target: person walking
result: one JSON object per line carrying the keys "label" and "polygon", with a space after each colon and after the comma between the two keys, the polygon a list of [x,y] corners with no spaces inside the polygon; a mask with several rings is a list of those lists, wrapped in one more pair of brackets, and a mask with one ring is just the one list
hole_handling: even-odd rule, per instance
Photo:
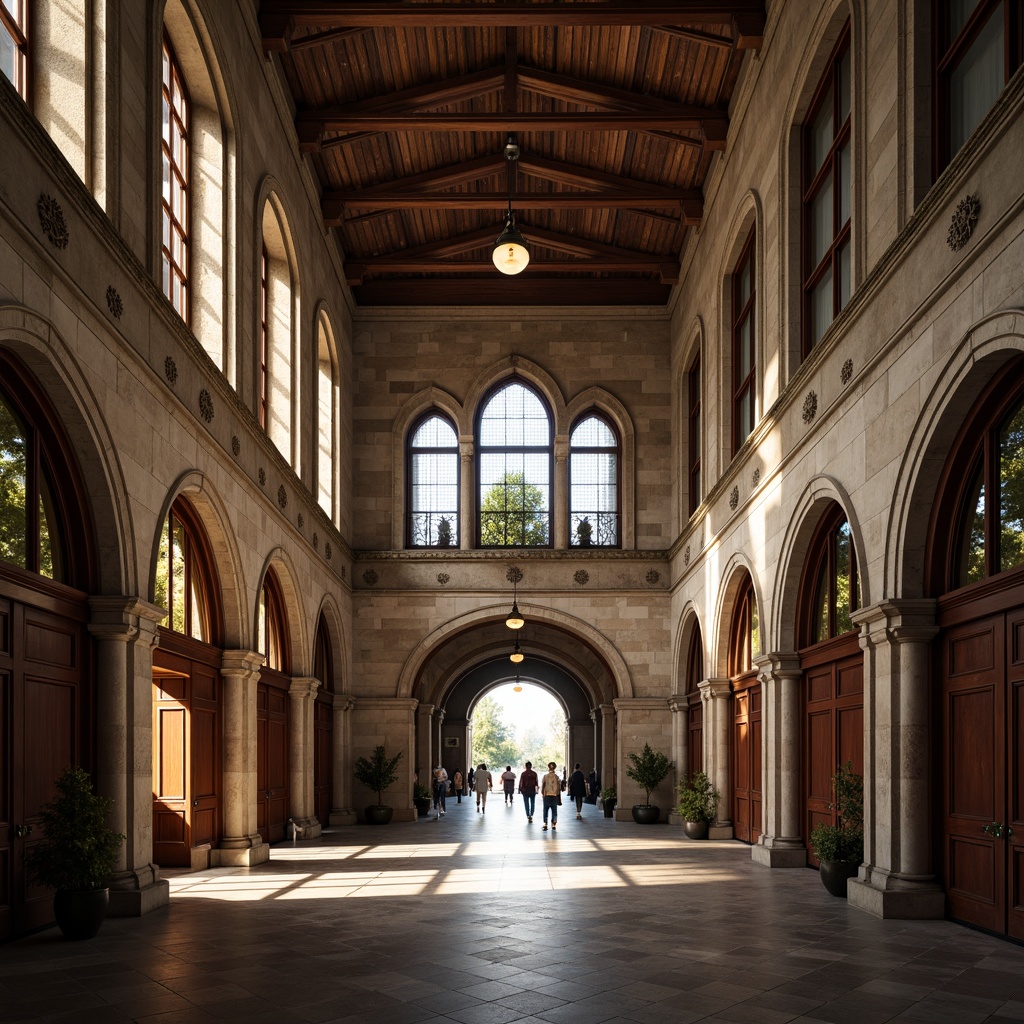
{"label": "person walking", "polygon": [[469,792],[473,791],[475,787],[475,768],[471,765],[468,772],[467,781],[467,787]]}
{"label": "person walking", "polygon": [[509,764],[500,777],[503,784],[504,799],[506,805],[511,806],[514,804],[514,795],[516,783],[516,774],[512,770]]}
{"label": "person walking", "polygon": [[535,810],[535,802],[539,779],[537,774],[532,768],[532,762],[526,761],[524,770],[519,777],[518,790],[523,797],[525,812],[529,823],[532,823]]}
{"label": "person walking", "polygon": [[487,769],[485,763],[481,763],[476,769],[474,779],[474,785],[476,797],[477,812],[485,813],[487,793],[492,790],[492,775]]}
{"label": "person walking", "polygon": [[453,786],[454,792],[457,797],[457,803],[461,804],[462,800],[461,800],[463,788],[463,776],[460,770],[456,770],[453,779]]}
{"label": "person walking", "polygon": [[587,794],[587,782],[579,762],[574,765],[574,770],[568,781],[568,793],[570,797],[575,800],[577,811],[576,816],[577,820],[582,820],[582,806]]}
{"label": "person walking", "polygon": [[556,830],[558,811],[558,807],[561,801],[561,792],[562,784],[556,771],[556,762],[549,762],[548,771],[541,781],[541,792],[543,803],[543,832],[548,829],[549,810],[551,815],[551,827],[552,831]]}
{"label": "person walking", "polygon": [[590,771],[588,778],[588,797],[587,802],[596,805],[600,791],[598,774],[595,768]]}
{"label": "person walking", "polygon": [[446,769],[440,764],[433,770],[433,790],[434,806],[438,818],[445,815],[445,801],[448,785],[448,777]]}

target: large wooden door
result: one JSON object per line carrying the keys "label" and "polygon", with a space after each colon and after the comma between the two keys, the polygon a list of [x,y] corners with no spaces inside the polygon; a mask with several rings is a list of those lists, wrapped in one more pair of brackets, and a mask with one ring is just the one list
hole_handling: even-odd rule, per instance
{"label": "large wooden door", "polygon": [[52,920],[52,892],[31,882],[25,869],[33,848],[43,836],[40,811],[56,796],[55,780],[67,766],[86,762],[87,708],[85,698],[88,670],[84,604],[53,602],[51,612],[18,601],[0,598],[0,940],[44,925]]}
{"label": "large wooden door", "polygon": [[942,739],[943,865],[949,912],[953,918],[1024,940],[1024,675],[1024,607],[948,628],[941,636],[942,678],[941,735]]}
{"label": "large wooden door", "polygon": [[754,673],[734,681],[734,714],[732,750],[733,754],[732,776],[734,785],[733,808],[734,835],[737,839],[754,844],[762,833],[762,723],[761,688]]}
{"label": "large wooden door", "polygon": [[277,842],[285,838],[289,813],[288,798],[288,678],[264,667],[257,692],[257,823],[259,833],[266,842]]}
{"label": "large wooden door", "polygon": [[333,705],[329,695],[325,698],[319,696],[314,705],[314,814],[323,827],[328,824],[332,803],[333,761]]}
{"label": "large wooden door", "polygon": [[816,867],[818,863],[809,844],[810,831],[820,822],[835,823],[835,815],[831,807],[831,779],[839,766],[851,762],[854,773],[863,775],[863,658],[856,635],[848,635],[819,644],[802,655],[803,682],[802,779],[804,814],[804,840],[807,846],[809,864]]}

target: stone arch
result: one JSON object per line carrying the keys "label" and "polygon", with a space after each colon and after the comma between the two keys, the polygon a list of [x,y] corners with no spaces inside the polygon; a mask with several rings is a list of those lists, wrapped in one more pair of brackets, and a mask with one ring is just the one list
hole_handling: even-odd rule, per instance
{"label": "stone arch", "polygon": [[735,553],[726,565],[722,574],[723,584],[719,590],[713,627],[713,644],[707,646],[708,655],[707,668],[709,677],[714,676],[721,678],[728,676],[728,662],[730,633],[735,611],[735,603],[745,576],[750,578],[754,593],[760,626],[760,650],[755,655],[771,648],[766,636],[765,623],[767,619],[767,610],[763,600],[762,588],[750,562],[742,555]]}
{"label": "stone arch", "polygon": [[579,393],[567,405],[565,411],[565,434],[570,437],[573,424],[588,411],[595,410],[601,412],[610,420],[619,434],[621,459],[620,474],[621,487],[620,502],[621,528],[620,544],[623,549],[633,549],[635,545],[635,480],[636,476],[635,429],[629,412],[619,400],[601,387],[593,386]]}
{"label": "stone arch", "polygon": [[772,619],[770,625],[771,646],[763,646],[763,650],[796,651],[798,620],[793,610],[799,607],[799,592],[809,546],[822,515],[834,503],[842,508],[850,527],[857,559],[857,569],[860,582],[863,606],[869,606],[873,597],[862,527],[854,511],[851,497],[838,481],[828,475],[819,475],[809,482],[795,504],[782,542],[772,597]]}
{"label": "stone arch", "polygon": [[147,599],[152,601],[154,596],[154,575],[159,553],[161,524],[165,523],[175,500],[180,496],[186,496],[195,509],[205,531],[212,551],[219,579],[223,625],[223,642],[225,649],[251,650],[253,645],[252,623],[246,611],[248,605],[242,563],[230,514],[222,498],[206,476],[200,470],[190,470],[181,474],[170,487],[150,531],[151,545],[148,569]]}
{"label": "stone arch", "polygon": [[948,454],[966,413],[982,389],[1007,360],[1024,352],[1024,311],[1018,309],[999,312],[984,318],[970,328],[942,367],[921,407],[900,465],[886,530],[884,565],[880,593],[888,597],[911,598],[924,596],[923,570],[927,549],[927,536],[938,483]]}
{"label": "stone arch", "polygon": [[554,378],[538,364],[521,356],[514,354],[493,364],[481,373],[471,387],[463,407],[463,417],[458,426],[460,435],[475,436],[476,419],[483,396],[499,385],[520,378],[539,392],[551,411],[553,433],[556,439],[567,435],[566,406],[561,390]]}
{"label": "stone arch", "polygon": [[[525,618],[535,626],[542,623],[575,640],[603,663],[615,692],[607,697],[633,697],[633,688],[628,666],[619,651],[596,629],[582,620],[558,610],[520,601],[520,608]],[[441,645],[473,629],[497,623],[503,627],[508,610],[505,603],[477,609],[453,618],[424,637],[408,656],[399,675],[395,696],[402,698],[412,698],[425,668]],[[506,635],[504,645],[507,654],[508,643]]]}
{"label": "stone arch", "polygon": [[[323,596],[313,623],[318,624],[322,616],[331,636],[333,679],[330,684],[330,692],[336,694],[350,693],[351,676],[349,644],[344,625],[344,618],[335,596],[328,593]],[[309,664],[313,663],[312,649],[309,651]],[[316,631],[314,626],[311,642]]]}
{"label": "stone arch", "polygon": [[297,583],[298,577],[290,556],[283,548],[277,547],[268,554],[259,574],[252,607],[252,619],[253,637],[257,636],[256,624],[258,620],[259,595],[268,570],[273,568],[284,598],[287,631],[290,653],[289,675],[298,676],[312,675],[312,636],[308,635],[307,618],[304,611],[302,596]]}
{"label": "stone arch", "polygon": [[102,554],[96,567],[99,592],[108,594],[140,595],[143,589],[136,549],[135,532],[127,486],[118,456],[118,448],[110,433],[101,406],[78,360],[57,329],[43,317],[21,306],[0,306],[0,346],[16,354],[34,376],[59,415],[66,437],[76,456],[83,486],[89,497],[96,550]]}
{"label": "stone arch", "polygon": [[866,32],[863,0],[825,0],[815,11],[798,60],[782,122],[784,126],[779,142],[779,227],[778,234],[780,374],[778,385],[780,393],[802,363],[802,236],[801,129],[826,63],[848,19],[851,27],[851,153],[853,190],[851,196],[852,294],[866,273],[866,251],[867,133]]}
{"label": "stone arch", "polygon": [[706,631],[702,628],[698,611],[694,601],[688,601],[679,617],[679,626],[676,632],[672,662],[675,667],[672,689],[672,696],[683,696],[685,692],[687,660],[691,643],[695,630],[699,631],[701,639],[703,661],[706,669],[708,662],[708,653],[706,639]]}

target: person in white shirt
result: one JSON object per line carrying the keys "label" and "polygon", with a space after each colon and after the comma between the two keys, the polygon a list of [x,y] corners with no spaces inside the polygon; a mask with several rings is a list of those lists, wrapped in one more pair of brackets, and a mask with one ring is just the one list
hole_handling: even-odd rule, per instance
{"label": "person in white shirt", "polygon": [[551,828],[553,832],[556,828],[561,789],[561,780],[556,771],[556,763],[551,761],[548,765],[548,771],[541,780],[541,793],[543,801],[543,831],[548,830],[548,816],[550,810],[551,816]]}
{"label": "person in white shirt", "polygon": [[485,764],[481,763],[476,770],[474,778],[474,787],[476,795],[477,812],[481,812],[485,813],[487,793],[492,789],[492,777]]}
{"label": "person in white shirt", "polygon": [[448,776],[446,770],[440,763],[433,771],[433,790],[434,806],[438,818],[445,815],[445,800],[448,783]]}
{"label": "person in white shirt", "polygon": [[516,773],[512,771],[510,764],[500,777],[503,784],[503,788],[506,805],[511,806],[514,802],[514,795],[516,779]]}

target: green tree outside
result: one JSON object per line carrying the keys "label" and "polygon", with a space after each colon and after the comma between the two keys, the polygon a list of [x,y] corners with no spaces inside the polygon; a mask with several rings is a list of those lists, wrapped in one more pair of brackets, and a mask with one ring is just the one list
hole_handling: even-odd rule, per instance
{"label": "green tree outside", "polygon": [[473,742],[473,764],[486,763],[490,768],[496,765],[519,765],[523,759],[523,752],[516,741],[513,727],[505,720],[503,709],[492,696],[485,696],[477,703],[472,716]]}
{"label": "green tree outside", "polygon": [[500,481],[490,486],[482,498],[480,516],[480,545],[500,547],[521,546],[543,546],[548,543],[549,519],[545,494],[538,486],[526,482],[524,472],[506,472]]}

